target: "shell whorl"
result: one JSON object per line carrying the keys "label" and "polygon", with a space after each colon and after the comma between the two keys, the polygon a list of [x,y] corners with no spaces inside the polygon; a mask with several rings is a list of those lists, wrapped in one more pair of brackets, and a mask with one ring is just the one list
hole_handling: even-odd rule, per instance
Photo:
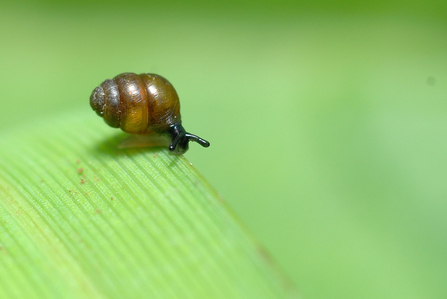
{"label": "shell whorl", "polygon": [[92,93],[90,97],[90,104],[92,108],[98,115],[102,117],[104,113],[105,97],[104,90],[102,86],[101,85],[97,87],[96,87]]}

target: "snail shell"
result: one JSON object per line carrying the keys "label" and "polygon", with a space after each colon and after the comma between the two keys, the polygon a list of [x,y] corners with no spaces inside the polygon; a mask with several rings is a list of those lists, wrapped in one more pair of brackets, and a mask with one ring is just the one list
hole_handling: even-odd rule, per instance
{"label": "snail shell", "polygon": [[99,116],[103,117],[106,123],[110,126],[116,128],[120,128],[124,131],[131,134],[149,135],[154,134],[165,134],[170,136],[172,141],[168,148],[176,154],[182,154],[188,150],[188,141],[195,141],[205,147],[210,146],[208,142],[195,135],[187,133],[181,125],[180,104],[178,94],[170,82],[163,77],[155,74],[147,73],[137,75],[133,73],[123,73],[111,79],[105,80],[100,86],[96,87],[90,97],[90,104]]}

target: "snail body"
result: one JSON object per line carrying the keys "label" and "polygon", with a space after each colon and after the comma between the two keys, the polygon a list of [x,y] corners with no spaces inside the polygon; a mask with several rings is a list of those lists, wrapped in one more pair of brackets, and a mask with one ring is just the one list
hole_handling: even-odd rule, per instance
{"label": "snail body", "polygon": [[194,141],[205,147],[209,147],[209,142],[195,135],[186,132],[181,123],[180,106],[178,94],[170,82],[163,77],[155,74],[147,73],[141,74],[127,73],[123,73],[111,79],[106,80],[99,86],[95,88],[90,97],[90,104],[99,116],[103,117],[106,123],[110,126],[116,128],[120,128],[125,132],[132,134],[147,135],[167,135],[172,139],[168,149],[175,154],[184,154],[188,149],[188,145],[189,141]]}

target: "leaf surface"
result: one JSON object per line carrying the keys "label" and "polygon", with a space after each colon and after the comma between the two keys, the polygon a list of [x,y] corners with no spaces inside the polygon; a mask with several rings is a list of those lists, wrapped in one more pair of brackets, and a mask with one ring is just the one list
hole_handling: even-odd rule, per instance
{"label": "leaf surface", "polygon": [[[234,218],[216,193],[184,157],[170,155],[166,148],[148,148],[118,149],[126,134],[108,127],[89,111],[76,111],[37,123],[22,125],[0,135],[3,144],[0,150],[0,298],[290,298],[295,296],[294,290],[259,247]],[[203,150],[192,145],[192,150]]]}

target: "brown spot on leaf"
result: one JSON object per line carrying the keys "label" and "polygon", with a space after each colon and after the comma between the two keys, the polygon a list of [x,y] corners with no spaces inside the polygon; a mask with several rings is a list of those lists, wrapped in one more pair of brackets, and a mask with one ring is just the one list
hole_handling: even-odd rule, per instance
{"label": "brown spot on leaf", "polygon": [[77,171],[80,175],[82,173],[84,169],[82,168],[78,168]]}

